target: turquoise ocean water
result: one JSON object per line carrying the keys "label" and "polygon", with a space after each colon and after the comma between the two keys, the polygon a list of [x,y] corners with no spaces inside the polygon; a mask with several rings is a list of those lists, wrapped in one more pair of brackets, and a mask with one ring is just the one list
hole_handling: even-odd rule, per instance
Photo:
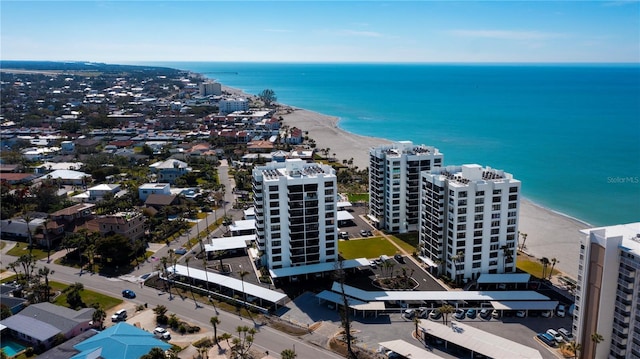
{"label": "turquoise ocean water", "polygon": [[281,103],[339,117],[339,127],[353,133],[436,146],[445,154],[445,164],[477,163],[508,171],[523,182],[523,195],[536,203],[595,225],[610,225],[640,220],[640,65],[467,65],[421,64],[321,64],[172,62],[154,64],[198,72],[229,86],[255,94],[267,88],[273,89]]}

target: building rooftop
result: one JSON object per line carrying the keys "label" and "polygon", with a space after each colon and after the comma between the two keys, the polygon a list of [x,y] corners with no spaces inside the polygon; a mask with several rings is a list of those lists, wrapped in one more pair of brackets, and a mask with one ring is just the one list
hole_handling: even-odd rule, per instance
{"label": "building rooftop", "polygon": [[588,237],[591,233],[600,237],[605,238],[622,237],[621,247],[625,250],[633,253],[636,255],[640,255],[640,222],[632,223],[586,229],[579,231]]}

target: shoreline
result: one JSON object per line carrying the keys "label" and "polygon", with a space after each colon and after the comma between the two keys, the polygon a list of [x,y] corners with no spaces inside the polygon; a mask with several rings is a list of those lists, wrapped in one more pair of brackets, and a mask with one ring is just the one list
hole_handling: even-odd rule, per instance
{"label": "shoreline", "polygon": [[[576,280],[579,260],[580,240],[580,230],[594,227],[587,222],[563,213],[541,205],[526,197],[522,197],[520,203],[519,232],[527,234],[525,253],[529,254],[537,258],[556,258],[557,262],[555,267],[566,275]],[[385,144],[390,144],[395,142],[383,138],[364,136],[345,131],[339,127],[339,118],[324,114],[283,104],[279,104],[284,108],[292,109],[292,113],[277,113],[276,116],[282,116],[284,125],[298,128],[305,132],[315,141],[317,149],[330,148],[330,153],[335,153],[340,162],[344,159],[348,160],[352,157],[354,165],[361,169],[368,167],[368,152],[370,148]],[[258,96],[245,93],[242,90],[222,85],[222,89],[233,94],[253,98]],[[519,245],[523,244],[520,238]]]}

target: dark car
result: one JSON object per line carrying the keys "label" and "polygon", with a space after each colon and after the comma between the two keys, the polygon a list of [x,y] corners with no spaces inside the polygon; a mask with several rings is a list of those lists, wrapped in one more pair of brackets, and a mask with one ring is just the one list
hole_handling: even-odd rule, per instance
{"label": "dark car", "polygon": [[179,248],[175,250],[175,253],[179,255],[183,255],[187,253],[187,250],[184,248]]}
{"label": "dark car", "polygon": [[404,263],[404,258],[400,254],[396,254],[395,256],[394,254],[394,258],[397,262],[401,263]]}
{"label": "dark car", "polygon": [[125,299],[126,298],[132,299],[136,297],[136,293],[131,290],[130,290],[127,289],[122,291],[122,295]]}

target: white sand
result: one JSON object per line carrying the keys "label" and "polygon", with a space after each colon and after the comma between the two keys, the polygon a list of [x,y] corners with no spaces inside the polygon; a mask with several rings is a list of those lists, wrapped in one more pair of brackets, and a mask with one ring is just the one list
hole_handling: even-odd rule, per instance
{"label": "white sand", "polygon": [[[527,234],[526,245],[526,252],[538,258],[544,257],[558,259],[555,268],[572,278],[576,278],[579,258],[579,230],[592,227],[585,223],[537,205],[524,198],[521,202],[519,231]],[[362,136],[347,132],[338,128],[338,118],[302,109],[296,109],[289,114],[279,113],[283,118],[284,125],[299,128],[304,131],[308,131],[308,136],[316,141],[316,149],[329,148],[332,156],[334,152],[339,162],[353,158],[354,165],[361,169],[368,167],[369,148],[393,142],[380,138]],[[225,91],[249,96],[236,89],[223,87]]]}

